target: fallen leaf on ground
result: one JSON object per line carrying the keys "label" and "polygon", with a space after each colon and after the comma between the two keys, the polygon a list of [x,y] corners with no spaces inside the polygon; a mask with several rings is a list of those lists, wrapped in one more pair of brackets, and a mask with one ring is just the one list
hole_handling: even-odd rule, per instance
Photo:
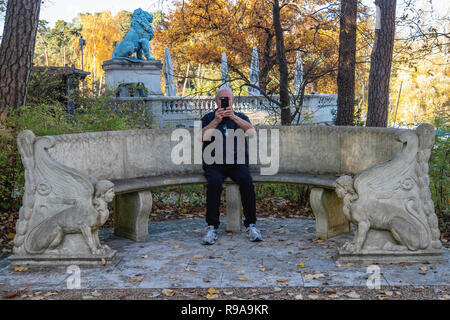
{"label": "fallen leaf on ground", "polygon": [[213,287],[212,287],[208,289],[208,293],[213,294],[217,294],[221,292]]}
{"label": "fallen leaf on ground", "polygon": [[331,295],[336,294],[336,291],[334,290],[329,290],[327,291],[328,295]]}
{"label": "fallen leaf on ground", "polygon": [[223,294],[228,296],[234,294],[234,292],[232,291],[224,291]]}
{"label": "fallen leaf on ground", "polygon": [[359,299],[360,297],[360,295],[354,291],[352,291],[346,294],[346,296],[350,298]]}
{"label": "fallen leaf on ground", "polygon": [[56,295],[59,293],[53,292],[49,292],[45,294],[44,295],[44,296],[48,297],[51,296]]}
{"label": "fallen leaf on ground", "polygon": [[247,278],[245,277],[239,277],[238,280],[243,281],[247,281]]}
{"label": "fallen leaf on ground", "polygon": [[164,295],[169,297],[174,296],[175,292],[173,290],[169,289],[163,289],[162,292]]}
{"label": "fallen leaf on ground", "polygon": [[318,279],[325,276],[323,275],[325,274],[318,273],[316,274],[306,274],[305,277],[307,280],[313,280]]}
{"label": "fallen leaf on ground", "polygon": [[305,268],[305,264],[302,262],[303,263],[299,263],[297,266],[300,268]]}
{"label": "fallen leaf on ground", "polygon": [[5,296],[5,298],[9,299],[17,296],[18,295],[17,292],[8,292]]}
{"label": "fallen leaf on ground", "polygon": [[352,267],[356,265],[353,263],[348,263],[343,266],[345,267]]}
{"label": "fallen leaf on ground", "polygon": [[207,294],[205,297],[208,299],[213,299],[217,298],[217,295]]}
{"label": "fallen leaf on ground", "polygon": [[26,267],[20,266],[16,266],[14,269],[14,271],[18,272],[22,272],[28,270],[28,268]]}
{"label": "fallen leaf on ground", "polygon": [[308,295],[309,298],[313,300],[319,299],[320,298],[319,295],[314,294],[312,295]]}
{"label": "fallen leaf on ground", "polygon": [[298,295],[296,295],[295,298],[297,300],[303,300],[303,296],[300,294]]}
{"label": "fallen leaf on ground", "polygon": [[278,279],[275,281],[282,283],[286,282],[288,280],[284,279]]}

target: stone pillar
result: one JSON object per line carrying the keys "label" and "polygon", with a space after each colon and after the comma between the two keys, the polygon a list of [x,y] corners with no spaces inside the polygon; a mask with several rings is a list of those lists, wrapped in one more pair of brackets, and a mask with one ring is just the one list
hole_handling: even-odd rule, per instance
{"label": "stone pillar", "polygon": [[330,190],[321,188],[312,188],[310,196],[310,203],[316,218],[316,236],[325,239],[327,239],[341,234],[350,232],[350,222],[345,217],[342,210],[343,204],[342,199],[338,198],[334,190]]}
{"label": "stone pillar", "polygon": [[116,195],[114,199],[114,234],[118,236],[130,239],[136,241],[146,241],[148,238],[148,227],[149,217],[152,207],[152,195],[150,191],[141,191],[132,193]]}
{"label": "stone pillar", "polygon": [[227,184],[226,187],[226,231],[239,232],[240,230],[241,223],[243,211],[242,206],[240,193],[238,185],[234,184]]}
{"label": "stone pillar", "polygon": [[156,99],[156,97],[150,97],[146,98],[146,109],[150,111],[152,123],[152,127],[158,127],[163,128],[163,122],[164,118],[163,113],[163,107],[162,102],[160,99]]}
{"label": "stone pillar", "polygon": [[145,87],[148,91],[148,95],[162,95],[161,86],[161,77],[160,72],[162,68],[162,63],[158,60],[146,60],[139,62],[133,62],[123,59],[112,59],[104,61],[102,67],[105,72],[106,89],[108,90],[115,91],[120,84],[129,83],[136,83],[140,82],[144,84]]}

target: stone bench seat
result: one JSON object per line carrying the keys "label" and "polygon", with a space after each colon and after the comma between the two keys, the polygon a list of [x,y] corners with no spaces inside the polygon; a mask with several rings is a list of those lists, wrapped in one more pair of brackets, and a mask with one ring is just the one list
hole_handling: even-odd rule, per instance
{"label": "stone bench seat", "polygon": [[[173,186],[193,184],[206,184],[205,176],[198,174],[189,175],[173,175],[146,177],[128,179],[114,180],[114,190],[116,195],[114,203],[115,212],[114,221],[115,235],[128,238],[137,241],[144,241],[148,239],[148,230],[144,224],[149,219],[152,203],[152,197],[150,189]],[[321,175],[282,173],[274,175],[262,175],[258,173],[251,172],[254,183],[276,183],[299,184],[313,187],[310,201],[316,215],[316,224],[317,236],[325,238],[348,232],[350,227],[340,210],[341,202],[330,190],[334,190],[337,177],[330,175]],[[237,232],[241,230],[242,210],[239,187],[228,177],[225,181],[226,209],[227,213],[226,226],[226,231]],[[339,206],[330,205],[333,201]],[[322,198],[328,195],[327,199]]]}
{"label": "stone bench seat", "polygon": [[[114,190],[116,194],[121,194],[145,190],[153,188],[193,184],[204,184],[207,182],[204,176],[200,174],[194,174],[190,175],[173,175],[137,178],[127,179],[113,180],[114,186]],[[321,187],[328,189],[334,189],[337,176],[329,175],[321,175],[289,173],[281,173],[274,175],[262,175],[251,171],[253,182],[258,183],[277,183],[298,184]],[[233,183],[231,179],[227,178],[225,181],[226,184]]]}
{"label": "stone bench seat", "polygon": [[[412,130],[407,129],[319,126],[262,126],[256,128],[256,138],[265,136],[249,156],[257,155],[258,163],[250,162],[250,169],[255,183],[301,184],[311,186],[310,203],[316,219],[316,235],[325,239],[350,231],[351,223],[356,226],[355,238],[338,250],[340,261],[368,263],[410,261],[440,262],[442,253],[439,228],[429,187],[428,162],[434,142],[434,129],[431,125],[423,124]],[[148,240],[148,220],[152,205],[152,189],[162,187],[206,183],[201,164],[201,148],[195,142],[195,129],[157,129],[96,132],[38,137],[28,130],[21,132],[18,137],[18,145],[25,171],[25,187],[14,240],[13,256],[9,260],[14,264],[99,264],[114,257],[115,251],[99,243],[98,230],[105,222],[109,214],[107,203],[113,200],[114,234],[138,241]],[[227,217],[226,229],[232,231],[240,231],[242,210],[238,186],[228,179],[225,183],[225,194]],[[183,150],[183,161],[174,160],[174,155]],[[185,162],[184,154],[190,155]]]}

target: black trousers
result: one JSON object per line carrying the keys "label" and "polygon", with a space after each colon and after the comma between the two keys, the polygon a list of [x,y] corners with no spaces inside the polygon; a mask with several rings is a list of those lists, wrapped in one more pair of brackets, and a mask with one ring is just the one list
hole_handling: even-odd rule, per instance
{"label": "black trousers", "polygon": [[207,184],[206,205],[207,203],[206,220],[207,224],[218,228],[220,223],[219,218],[219,211],[221,195],[223,188],[223,182],[229,176],[239,187],[243,209],[243,213],[245,217],[244,224],[246,228],[251,224],[256,223],[256,201],[253,180],[247,166],[243,164],[215,164],[213,165],[204,166],[204,175],[207,180]]}

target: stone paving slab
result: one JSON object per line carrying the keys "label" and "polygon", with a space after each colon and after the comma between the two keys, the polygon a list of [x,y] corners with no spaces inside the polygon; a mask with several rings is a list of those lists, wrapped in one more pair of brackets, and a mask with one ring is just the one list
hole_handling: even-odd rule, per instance
{"label": "stone paving slab", "polygon": [[[149,223],[150,239],[145,242],[135,242],[114,236],[111,229],[103,229],[100,235],[102,242],[117,250],[119,261],[116,265],[81,269],[81,289],[174,288],[202,288],[295,286],[300,287],[335,286],[366,286],[367,280],[371,274],[367,272],[367,266],[357,265],[335,265],[337,248],[352,238],[351,234],[339,236],[329,240],[317,241],[314,235],[316,222],[312,219],[286,219],[260,218],[258,224],[264,238],[263,242],[255,243],[248,241],[244,233],[227,234],[223,223],[219,231],[219,240],[214,246],[205,246],[201,244],[205,224],[202,218]],[[67,290],[67,280],[70,275],[65,267],[55,268],[35,268],[20,272],[12,270],[7,259],[2,259],[0,263],[0,290],[16,290],[20,288],[31,290]],[[444,249],[444,257],[447,262],[442,264],[380,265],[382,286],[389,285],[450,285],[449,249]],[[299,267],[298,263],[304,263],[304,268]],[[428,268],[423,272],[422,267]]]}

